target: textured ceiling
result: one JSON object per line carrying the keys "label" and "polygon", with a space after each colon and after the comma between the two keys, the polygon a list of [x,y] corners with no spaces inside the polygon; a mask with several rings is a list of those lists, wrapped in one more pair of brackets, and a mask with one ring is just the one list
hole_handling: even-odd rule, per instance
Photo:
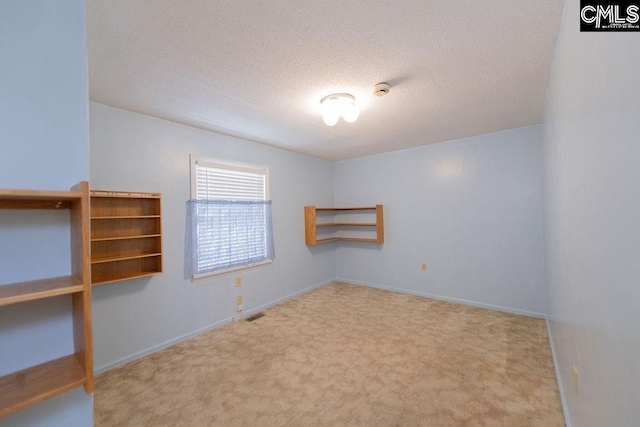
{"label": "textured ceiling", "polygon": [[[374,0],[275,1],[219,0],[88,0],[89,90],[92,101],[332,160],[339,160],[535,124],[540,122],[563,0],[447,0],[410,0],[393,2]],[[333,92],[353,93],[361,109],[359,120],[351,125],[341,120],[334,128],[322,124],[319,99]],[[392,84],[389,95],[379,98],[372,95],[372,85],[383,81]]]}

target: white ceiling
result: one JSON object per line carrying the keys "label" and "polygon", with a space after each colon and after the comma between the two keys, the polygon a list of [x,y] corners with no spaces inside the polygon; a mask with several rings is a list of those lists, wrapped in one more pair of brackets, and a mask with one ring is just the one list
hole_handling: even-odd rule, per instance
{"label": "white ceiling", "polygon": [[[281,0],[277,1],[219,0],[87,0],[90,100],[180,123],[240,137],[331,160],[339,160],[540,123],[563,0],[406,0],[393,2],[374,0]],[[335,91],[354,94],[361,109],[359,121],[349,125],[341,120],[334,128],[322,124],[319,99]],[[371,94],[373,85],[383,81],[391,84],[391,92],[381,99]]]}

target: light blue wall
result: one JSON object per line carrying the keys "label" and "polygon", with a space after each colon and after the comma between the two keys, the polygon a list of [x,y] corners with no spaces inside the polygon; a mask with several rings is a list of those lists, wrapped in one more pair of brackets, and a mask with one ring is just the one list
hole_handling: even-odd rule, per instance
{"label": "light blue wall", "polygon": [[85,9],[84,0],[25,1],[0,0],[0,130],[2,154],[0,158],[0,185],[7,187],[41,189],[67,189],[88,176],[87,147],[87,63],[84,14]]}
{"label": "light blue wall", "polygon": [[[164,273],[149,279],[137,279],[94,287],[94,333],[96,366],[99,370],[130,359],[194,333],[229,321],[235,313],[235,277],[242,276],[245,311],[254,309],[331,280],[335,277],[335,256],[330,247],[307,248],[304,243],[303,205],[333,205],[333,166],[330,162],[125,111],[98,104],[90,104],[91,186],[97,189],[162,192],[163,222]],[[270,196],[273,201],[274,233],[276,260],[270,265],[232,275],[194,282],[184,278],[185,217],[186,203],[190,196],[189,153],[216,159],[268,166],[270,171]]]}
{"label": "light blue wall", "polygon": [[[65,190],[88,178],[87,115],[87,84],[85,34],[85,6],[83,0],[47,1],[0,1],[0,188],[54,189]],[[0,211],[0,285],[13,282],[69,274],[69,247],[68,212]],[[0,308],[0,376],[73,352],[69,297],[60,297]],[[80,388],[0,420],[0,426],[92,426],[92,398]]]}
{"label": "light blue wall", "polygon": [[[638,33],[579,33],[579,0],[567,0],[559,34],[547,97],[544,122],[544,161],[549,314],[551,330],[565,397],[573,426],[637,426],[640,419],[640,272],[640,88],[640,39]],[[578,366],[579,380],[578,394],[574,393],[572,385],[572,365]]]}
{"label": "light blue wall", "polygon": [[[340,162],[335,165],[335,205],[384,205],[386,236],[383,246],[357,243],[342,243],[337,250],[337,276],[342,279],[400,290],[416,294],[459,300],[485,306],[494,306],[511,311],[539,314],[545,313],[541,155],[540,127],[534,126]],[[427,271],[421,271],[421,262],[427,262]]]}

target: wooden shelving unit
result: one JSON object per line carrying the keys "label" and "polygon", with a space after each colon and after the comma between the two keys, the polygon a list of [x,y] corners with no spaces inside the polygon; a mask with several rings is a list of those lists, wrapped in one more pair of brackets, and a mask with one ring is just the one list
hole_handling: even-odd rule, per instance
{"label": "wooden shelving unit", "polygon": [[113,191],[91,190],[91,246],[92,284],[95,285],[158,274],[162,272],[161,196],[159,193],[148,193]]}
{"label": "wooden shelving unit", "polygon": [[89,211],[89,190],[88,183],[82,182],[68,192],[0,189],[0,209],[70,209],[71,261],[71,275],[5,285],[0,286],[0,306],[26,302],[67,294],[71,294],[74,343],[74,353],[61,358],[49,361],[17,372],[0,377],[0,417],[13,413],[84,384],[87,393],[92,393],[94,388],[93,366],[90,270]]}
{"label": "wooden shelving unit", "polygon": [[[305,206],[305,243],[309,246],[314,246],[318,244],[341,241],[368,243],[380,244],[384,243],[384,230],[383,205],[375,205],[377,206],[329,208],[320,208],[313,206]],[[360,213],[358,211],[362,211],[361,213],[368,213],[375,214],[375,222],[352,222],[346,221],[318,222],[318,212],[324,212],[337,214],[344,213]],[[332,236],[324,238],[318,238],[318,228],[327,229],[332,228],[337,230],[352,227],[365,229],[369,228],[375,232],[375,238],[348,237],[346,236]]]}

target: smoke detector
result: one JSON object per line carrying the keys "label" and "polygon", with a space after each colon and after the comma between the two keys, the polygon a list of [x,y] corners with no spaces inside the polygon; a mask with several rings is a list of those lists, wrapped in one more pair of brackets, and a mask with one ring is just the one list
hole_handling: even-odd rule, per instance
{"label": "smoke detector", "polygon": [[385,95],[388,94],[390,89],[390,85],[386,83],[377,83],[373,88],[373,94],[380,97]]}

